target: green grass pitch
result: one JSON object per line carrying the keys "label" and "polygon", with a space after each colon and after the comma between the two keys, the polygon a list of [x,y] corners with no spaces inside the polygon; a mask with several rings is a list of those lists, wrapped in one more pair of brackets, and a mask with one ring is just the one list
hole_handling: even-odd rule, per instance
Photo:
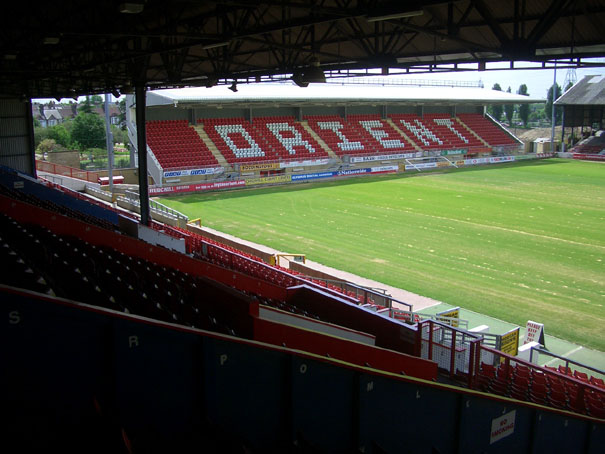
{"label": "green grass pitch", "polygon": [[465,169],[451,172],[359,178],[345,180],[163,198],[162,202],[194,218],[201,218],[203,225],[286,252],[303,253],[311,260],[523,326],[529,319],[544,323],[547,333],[605,352],[605,164],[554,159],[517,164]]}

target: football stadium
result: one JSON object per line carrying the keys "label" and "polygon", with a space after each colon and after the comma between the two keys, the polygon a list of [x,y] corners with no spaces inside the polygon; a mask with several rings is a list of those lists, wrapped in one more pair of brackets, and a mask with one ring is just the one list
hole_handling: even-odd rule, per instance
{"label": "football stadium", "polygon": [[[601,452],[605,443],[605,236],[602,229],[605,210],[605,77],[588,75],[553,102],[563,113],[560,143],[524,140],[488,113],[488,105],[527,105],[546,102],[545,98],[490,90],[471,82],[423,80],[422,72],[486,70],[491,62],[529,60],[547,67],[581,67],[605,52],[605,42],[594,22],[605,18],[604,5],[577,6],[572,2],[527,1],[494,5],[483,2],[192,2],[178,6],[152,1],[79,8],[77,27],[62,21],[74,4],[33,12],[13,6],[23,25],[2,21],[15,43],[26,34],[29,45],[7,46],[0,76],[0,234],[3,256],[0,289],[7,319],[3,329],[2,407],[8,415],[1,431],[11,453],[53,449],[64,452],[360,453]],[[110,145],[107,171],[84,170],[34,153],[32,99],[93,94],[123,96],[132,166],[113,169]],[[38,32],[38,19],[55,18],[61,33]],[[76,149],[61,159],[82,159]],[[578,141],[563,140],[566,127]]]}

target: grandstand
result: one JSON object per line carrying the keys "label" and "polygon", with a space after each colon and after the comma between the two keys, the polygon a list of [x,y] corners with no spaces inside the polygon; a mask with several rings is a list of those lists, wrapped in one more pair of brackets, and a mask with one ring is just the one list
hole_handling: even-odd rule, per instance
{"label": "grandstand", "polygon": [[[440,166],[455,167],[456,161],[523,154],[523,143],[501,125],[485,114],[486,105],[492,102],[525,103],[538,101],[528,97],[470,87],[415,87],[391,85],[366,85],[361,93],[354,85],[338,84],[306,88],[303,97],[298,93],[299,88],[287,83],[253,85],[242,87],[235,93],[223,87],[155,91],[147,94],[148,113],[146,130],[149,136],[150,172],[155,187],[166,193],[172,186],[230,180],[248,181],[273,175],[272,183],[305,180],[308,173],[352,172],[357,173],[371,162],[388,161],[391,170],[409,166],[418,169],[426,162],[441,162]],[[128,115],[132,141],[136,144],[134,116]]]}

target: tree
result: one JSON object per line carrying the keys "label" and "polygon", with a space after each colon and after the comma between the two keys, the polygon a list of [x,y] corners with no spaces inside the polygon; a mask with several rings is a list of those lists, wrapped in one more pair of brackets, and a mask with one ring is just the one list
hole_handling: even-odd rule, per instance
{"label": "tree", "polygon": [[[552,116],[553,102],[561,96],[561,87],[557,84],[553,84],[549,89],[547,95],[547,100],[545,108],[545,112],[548,117],[552,122]],[[561,109],[555,109],[555,114],[556,116],[555,121],[555,125],[560,123],[561,117]],[[554,98],[553,95],[553,86],[554,88]]]}
{"label": "tree", "polygon": [[62,149],[62,147],[56,143],[54,139],[43,139],[39,145],[36,149],[38,153],[42,154],[55,151]]}
{"label": "tree", "polygon": [[[528,104],[521,104],[519,107],[519,116],[521,120],[523,123],[524,127],[527,127],[530,112],[530,108]],[[527,87],[525,84],[521,84],[517,92],[520,95],[528,96],[529,94],[527,91]]]}
{"label": "tree", "polygon": [[120,114],[119,115],[119,123],[122,129],[126,131],[126,99],[122,97],[117,103],[119,110]]}
{"label": "tree", "polygon": [[53,140],[58,144],[66,148],[70,147],[71,143],[71,137],[69,133],[63,124],[59,124],[48,128],[48,137]]}
{"label": "tree", "polygon": [[104,122],[98,115],[90,113],[81,113],[74,119],[71,137],[73,142],[82,151],[96,147],[101,148],[105,147],[105,129]]}
{"label": "tree", "polygon": [[111,125],[111,130],[113,138],[113,143],[116,144],[125,144],[128,140],[128,136],[127,131],[124,130],[114,125]]}
{"label": "tree", "polygon": [[86,96],[84,100],[80,103],[80,105],[78,109],[80,113],[92,113],[93,111],[93,106],[91,102],[90,96]]}
{"label": "tree", "polygon": [[[505,116],[510,127],[513,123],[514,108],[514,104],[508,104],[504,105],[504,110]],[[509,86],[507,90],[507,93],[511,93],[511,87]]]}
{"label": "tree", "polygon": [[34,127],[34,144],[35,148],[36,148],[40,145],[42,141],[49,138],[49,133],[48,128],[38,127]]}
{"label": "tree", "polygon": [[103,104],[104,102],[104,100],[102,96],[98,95],[92,95],[90,99],[91,104],[95,106],[99,106]]}
{"label": "tree", "polygon": [[[489,109],[491,113],[491,114],[498,122],[501,119],[503,111],[503,106],[500,104],[492,104]],[[492,90],[501,91],[503,91],[498,83],[495,83],[492,88]]]}

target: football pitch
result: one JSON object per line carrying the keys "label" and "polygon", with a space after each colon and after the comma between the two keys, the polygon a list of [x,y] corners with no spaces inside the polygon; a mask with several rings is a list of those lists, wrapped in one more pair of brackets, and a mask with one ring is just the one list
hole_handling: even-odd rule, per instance
{"label": "football pitch", "polygon": [[188,195],[162,198],[162,202],[186,214],[190,219],[201,218],[202,225],[286,252],[306,254],[308,259],[438,300],[523,326],[529,319],[543,323],[548,334],[605,352],[605,164],[556,159],[464,169],[450,172],[358,178],[326,182]]}

